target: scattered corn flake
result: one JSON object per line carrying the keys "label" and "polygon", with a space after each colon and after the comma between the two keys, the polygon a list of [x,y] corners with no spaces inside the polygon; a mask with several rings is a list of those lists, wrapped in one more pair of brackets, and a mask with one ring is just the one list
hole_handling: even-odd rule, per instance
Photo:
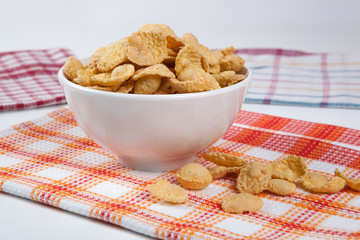
{"label": "scattered corn flake", "polygon": [[239,167],[243,166],[249,162],[245,159],[231,154],[226,153],[214,152],[209,152],[204,155],[204,157],[205,159],[214,163],[221,166],[232,167]]}
{"label": "scattered corn flake", "polygon": [[161,84],[161,78],[160,76],[148,75],[149,76],[145,76],[137,80],[135,84],[134,91],[135,94],[152,94],[156,92],[159,88]]}
{"label": "scattered corn flake", "polygon": [[242,167],[230,167],[220,166],[216,166],[209,169],[209,170],[214,179],[222,178],[223,177],[227,174],[230,173],[234,173],[238,174],[240,172],[241,168]]}
{"label": "scattered corn flake", "polygon": [[272,178],[277,178],[286,180],[294,183],[301,182],[302,182],[304,178],[307,173],[308,169],[303,157],[294,155],[290,155],[286,157],[273,162],[273,165]]}
{"label": "scattered corn flake", "polygon": [[343,178],[335,176],[335,177],[330,180],[326,177],[320,174],[316,173],[308,173],[305,177],[303,183],[304,188],[308,190],[313,192],[326,193],[334,193],[338,192],[344,188],[346,184],[346,182]]}
{"label": "scattered corn flake", "polygon": [[242,167],[237,178],[237,181],[236,186],[240,193],[241,192],[246,192],[254,194],[260,193],[265,190],[267,189],[269,181],[270,181],[271,177],[271,166],[267,164],[265,164],[258,162],[251,162],[246,164],[246,165]]}
{"label": "scattered corn flake", "polygon": [[270,179],[267,190],[277,195],[283,195],[281,196],[288,195],[289,195],[293,194],[296,190],[296,185],[286,180],[280,179]]}
{"label": "scattered corn flake", "polygon": [[205,188],[211,183],[213,179],[211,174],[207,168],[199,164],[195,163],[189,163],[180,168],[176,173],[176,177],[181,186],[191,189],[203,189]]}
{"label": "scattered corn flake", "polygon": [[209,169],[209,170],[213,178],[214,179],[218,179],[224,177],[228,172],[228,168],[224,166],[216,166]]}
{"label": "scattered corn flake", "polygon": [[128,59],[136,64],[140,66],[150,66],[156,64],[161,63],[167,55],[167,42],[165,34],[154,32],[138,32],[132,34],[129,39],[128,55]]}
{"label": "scattered corn flake", "polygon": [[172,184],[166,180],[160,180],[154,184],[150,184],[146,186],[146,190],[148,190],[150,194],[158,198],[167,202],[176,203],[183,203],[187,201],[188,197],[187,191],[182,188],[178,185]]}
{"label": "scattered corn flake", "polygon": [[260,198],[250,193],[242,193],[238,194],[235,194],[230,196],[226,198],[222,201],[222,207],[224,211],[231,213],[232,213],[255,212],[262,208],[264,204],[263,200]]}
{"label": "scattered corn flake", "polygon": [[100,57],[97,62],[97,69],[102,72],[107,72],[111,70],[117,66],[127,61],[127,57],[129,41],[128,37],[115,42],[108,45]]}
{"label": "scattered corn flake", "polygon": [[219,61],[221,71],[234,71],[237,73],[241,71],[245,63],[245,62],[240,56],[233,54],[231,55],[226,55],[222,58]]}
{"label": "scattered corn flake", "polygon": [[71,56],[69,57],[68,57],[64,65],[63,70],[64,75],[70,80],[75,80],[73,79],[77,78],[77,71],[83,69],[84,69],[84,67],[81,62],[77,59]]}
{"label": "scattered corn flake", "polygon": [[344,173],[340,172],[337,168],[335,171],[335,176],[343,178],[346,182],[346,185],[352,189],[358,191],[360,191],[360,178],[351,178],[347,177]]}

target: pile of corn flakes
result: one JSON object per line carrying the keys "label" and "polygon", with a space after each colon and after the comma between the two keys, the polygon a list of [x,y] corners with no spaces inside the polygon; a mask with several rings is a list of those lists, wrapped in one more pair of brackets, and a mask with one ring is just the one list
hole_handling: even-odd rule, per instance
{"label": "pile of corn flakes", "polygon": [[197,38],[192,33],[186,33],[180,39],[169,26],[161,24],[148,24],[141,27],[138,31],[129,36],[96,50],[93,54],[88,65],[84,65],[77,59],[72,57],[68,58],[63,68],[64,75],[71,81],[82,86],[104,91],[139,94],[167,94],[199,92],[213,90],[233,85],[245,79],[247,70],[244,66],[245,61],[240,56],[236,55],[234,47],[229,47],[222,50],[213,51],[198,42]]}

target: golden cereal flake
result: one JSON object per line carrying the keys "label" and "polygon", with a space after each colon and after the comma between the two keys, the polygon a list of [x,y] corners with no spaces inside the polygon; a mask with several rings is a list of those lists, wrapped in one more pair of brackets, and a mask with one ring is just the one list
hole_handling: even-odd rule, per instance
{"label": "golden cereal flake", "polygon": [[304,160],[303,157],[294,155],[290,155],[286,157],[273,162],[273,165],[272,178],[277,178],[286,180],[294,183],[301,182],[302,182],[304,178],[307,173],[308,169]]}
{"label": "golden cereal flake", "polygon": [[262,199],[249,193],[241,193],[239,194],[235,194],[230,196],[226,198],[222,201],[222,207],[225,212],[234,213],[252,212],[256,212],[257,211],[263,207],[264,203]]}
{"label": "golden cereal flake", "polygon": [[97,64],[102,55],[105,53],[106,49],[106,47],[101,47],[97,49],[92,55],[89,63],[89,67],[92,68],[96,68],[97,66]]}
{"label": "golden cereal flake", "polygon": [[84,68],[81,62],[77,59],[71,56],[69,57],[68,57],[65,63],[63,68],[63,72],[65,76],[67,79],[73,81],[76,77],[77,79],[77,71],[82,69]]}
{"label": "golden cereal flake", "polygon": [[231,154],[226,153],[214,152],[208,152],[210,153],[206,153],[204,156],[205,159],[214,163],[221,166],[232,167],[238,167],[243,166],[249,162],[245,159]]}
{"label": "golden cereal flake", "polygon": [[208,48],[207,47],[200,44],[196,44],[198,45],[192,45],[196,47],[197,51],[201,54],[202,58],[202,64],[203,68],[206,72],[213,73],[219,73],[220,71],[220,59],[224,58],[223,57],[223,53],[222,55],[221,51],[212,51]]}
{"label": "golden cereal flake", "polygon": [[212,74],[212,76],[214,76],[216,80],[219,84],[221,87],[225,87],[229,85],[229,81],[230,83],[232,80],[236,75],[235,71],[224,71],[216,74]]}
{"label": "golden cereal flake", "polygon": [[343,178],[346,182],[346,185],[352,189],[358,191],[360,191],[360,178],[351,178],[347,177],[344,173],[340,172],[337,168],[335,171],[335,176]]}
{"label": "golden cereal flake", "polygon": [[286,195],[290,195],[294,193],[296,190],[296,186],[295,184],[285,180],[281,179],[271,179],[269,182],[267,190],[277,195],[282,195],[282,196]]}
{"label": "golden cereal flake", "polygon": [[185,45],[195,45],[199,44],[199,42],[197,38],[191,33],[185,33],[184,35],[183,33],[182,40]]}
{"label": "golden cereal flake", "polygon": [[175,90],[171,87],[170,80],[167,78],[162,78],[162,80],[161,84],[159,88],[154,94],[174,94],[175,92]]}
{"label": "golden cereal flake", "polygon": [[118,86],[102,86],[92,85],[94,86],[89,86],[87,87],[95,90],[105,91],[112,92],[116,92],[118,90]]}
{"label": "golden cereal flake", "polygon": [[230,173],[234,173],[238,174],[240,172],[241,168],[242,167],[230,167],[220,166],[216,166],[209,169],[209,170],[214,180],[215,179],[221,178],[223,177],[227,174]]}
{"label": "golden cereal flake", "polygon": [[270,165],[257,162],[251,162],[242,167],[237,178],[237,181],[236,186],[240,193],[241,192],[246,192],[254,194],[260,193],[265,190],[267,189],[269,181],[270,181],[271,177],[271,167]]}
{"label": "golden cereal flake", "polygon": [[141,78],[136,81],[134,89],[134,93],[137,94],[152,94],[156,92],[159,88],[161,83],[161,77],[159,76],[154,76],[150,75]]}
{"label": "golden cereal flake", "polygon": [[245,61],[239,56],[234,54],[232,55],[226,55],[222,58],[219,61],[221,71],[234,71],[237,73],[241,71],[245,63]]}
{"label": "golden cereal flake", "polygon": [[150,184],[146,186],[146,190],[152,195],[158,198],[167,202],[176,203],[183,203],[187,201],[188,197],[187,191],[182,188],[181,187],[174,184],[172,184],[166,180],[160,180],[154,184]]}
{"label": "golden cereal flake", "polygon": [[180,74],[177,79],[173,78],[170,78],[170,83],[171,85],[177,92],[182,93],[200,92],[219,89],[220,87],[215,78],[208,73],[206,73],[203,69],[199,68],[196,68],[192,69],[188,69]]}
{"label": "golden cereal flake", "polygon": [[77,78],[74,79],[73,82],[82,86],[88,86],[93,85],[92,81],[92,77],[96,74],[97,74],[97,71],[94,69],[87,68],[85,69],[79,69],[77,72]]}
{"label": "golden cereal flake", "polygon": [[122,64],[124,65],[120,65],[116,67],[115,67],[111,73],[111,77],[112,79],[116,79],[118,82],[122,83],[129,79],[130,77],[134,75],[135,71],[135,67],[131,64]]}
{"label": "golden cereal flake", "polygon": [[185,165],[178,170],[176,174],[176,177],[181,186],[191,189],[203,189],[209,185],[212,181],[213,179],[211,174],[207,168],[199,164],[195,163],[190,163]]}
{"label": "golden cereal flake", "polygon": [[211,174],[213,178],[214,179],[218,179],[223,177],[227,174],[228,170],[227,167],[223,166],[217,166],[210,168],[209,171]]}
{"label": "golden cereal flake", "polygon": [[179,75],[184,71],[189,68],[203,68],[203,63],[202,56],[195,46],[191,45],[186,46],[180,50],[175,60],[175,69],[176,75]]}
{"label": "golden cereal flake", "polygon": [[224,56],[229,55],[234,55],[236,50],[233,46],[229,46],[231,47],[228,47],[224,49],[221,50],[221,51]]}
{"label": "golden cereal flake", "polygon": [[326,193],[334,193],[338,192],[344,188],[346,184],[346,182],[343,178],[335,176],[335,177],[330,180],[326,177],[320,174],[316,173],[308,173],[305,177],[303,183],[304,188],[308,190],[313,192]]}
{"label": "golden cereal flake", "polygon": [[154,32],[138,32],[132,34],[129,39],[128,55],[128,59],[134,63],[140,66],[150,66],[156,64],[161,63],[167,55],[167,43],[166,36],[160,33]]}
{"label": "golden cereal flake", "polygon": [[111,70],[117,66],[127,61],[127,55],[128,51],[129,39],[128,38],[124,38],[108,45],[97,62],[97,69],[102,72],[107,72]]}
{"label": "golden cereal flake", "polygon": [[240,82],[246,78],[246,75],[242,74],[236,74],[235,76],[231,78],[229,82],[228,81],[226,85],[225,86],[225,87],[233,85],[239,82]]}
{"label": "golden cereal flake", "polygon": [[135,81],[134,81],[130,79],[131,80],[128,80],[120,86],[116,92],[121,93],[129,93],[134,89],[135,85]]}
{"label": "golden cereal flake", "polygon": [[177,50],[182,46],[184,45],[182,41],[168,25],[162,24],[146,24],[139,28],[138,32],[155,32],[160,33],[166,36],[167,42],[167,47],[171,49],[177,49]]}
{"label": "golden cereal flake", "polygon": [[152,66],[144,68],[141,69],[136,72],[133,77],[133,80],[136,81],[141,78],[149,76],[156,76],[164,78],[174,78],[175,76],[172,71],[170,71],[168,67],[163,64],[157,64]]}

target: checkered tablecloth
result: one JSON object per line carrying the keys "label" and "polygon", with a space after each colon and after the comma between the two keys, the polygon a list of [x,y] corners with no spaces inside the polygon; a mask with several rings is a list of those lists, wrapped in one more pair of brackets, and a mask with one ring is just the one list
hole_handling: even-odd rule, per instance
{"label": "checkered tablecloth", "polygon": [[73,55],[69,49],[59,48],[51,48],[53,49],[35,50],[29,50],[6,52],[0,52],[0,111],[11,110],[15,110],[66,103],[63,91],[57,79],[57,73],[69,56]]}
{"label": "checkered tablecloth", "polygon": [[[265,192],[258,195],[264,200],[264,207],[257,212],[249,214],[232,214],[222,211],[221,202],[223,198],[236,193],[235,179],[231,177],[215,180],[205,190],[189,191],[189,201],[185,204],[174,205],[164,203],[152,196],[144,189],[149,184],[164,179],[177,184],[174,172],[146,172],[131,170],[120,165],[111,153],[105,150],[88,138],[77,125],[70,111],[66,108],[62,108],[36,120],[26,122],[0,132],[0,191],[26,198],[81,215],[106,221],[143,234],[164,239],[360,239],[360,193],[347,188],[335,194],[315,194],[307,192],[299,186],[293,195],[282,197]],[[331,177],[336,167],[352,177],[360,177],[360,130],[283,118],[244,111],[241,111],[233,125],[221,139],[198,155],[196,162],[208,167],[214,165],[203,158],[204,153],[210,151],[221,151],[241,156],[251,161],[269,163],[290,154],[303,156],[310,170]]]}
{"label": "checkered tablecloth", "polygon": [[[245,102],[249,103],[272,104],[317,107],[346,108],[360,108],[360,54],[346,54],[308,53],[294,50],[276,49],[237,49],[237,53],[245,59],[247,66],[253,70],[254,77],[248,92]],[[29,50],[0,53],[0,111],[39,107],[54,104],[65,103],[65,98],[62,90],[57,80],[57,71],[63,64],[68,56],[72,55],[71,50],[60,48],[43,50]]]}
{"label": "checkered tablecloth", "polygon": [[253,80],[246,97],[245,101],[249,103],[275,104],[282,105],[304,106],[313,107],[346,108],[360,109],[360,53],[354,54],[311,53],[293,50],[277,49],[238,49],[237,53],[244,58],[249,68],[253,70]]}

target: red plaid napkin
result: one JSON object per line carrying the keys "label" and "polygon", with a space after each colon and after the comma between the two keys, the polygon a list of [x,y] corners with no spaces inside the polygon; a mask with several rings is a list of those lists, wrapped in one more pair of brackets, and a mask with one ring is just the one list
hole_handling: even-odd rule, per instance
{"label": "red plaid napkin", "polygon": [[62,89],[57,79],[57,73],[69,56],[73,55],[69,49],[59,48],[51,48],[53,49],[35,50],[29,50],[6,52],[0,53],[0,111],[10,110],[14,110],[58,104],[66,102]]}

